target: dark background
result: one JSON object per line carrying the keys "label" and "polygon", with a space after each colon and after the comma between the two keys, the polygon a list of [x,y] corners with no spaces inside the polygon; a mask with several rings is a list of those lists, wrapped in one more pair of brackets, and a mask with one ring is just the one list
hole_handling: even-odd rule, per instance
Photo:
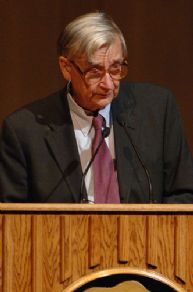
{"label": "dark background", "polygon": [[102,0],[36,0],[30,1],[0,0],[0,96],[1,100],[0,113],[0,123],[10,113],[19,107],[29,102],[42,97],[62,87],[64,83],[59,72],[56,53],[56,41],[60,32],[67,23],[77,16],[87,12],[102,10],[110,14],[123,31],[128,45],[128,53],[129,71],[128,80],[158,83],[171,89],[175,95],[183,117],[185,130],[190,147],[193,153],[193,124],[192,120],[193,114],[193,0],[128,0],[124,1]]}

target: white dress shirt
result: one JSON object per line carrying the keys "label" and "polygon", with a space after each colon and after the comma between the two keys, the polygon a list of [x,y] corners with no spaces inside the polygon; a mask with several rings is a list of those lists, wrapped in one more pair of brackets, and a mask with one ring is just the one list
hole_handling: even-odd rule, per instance
{"label": "white dress shirt", "polygon": [[[83,174],[91,158],[91,151],[92,141],[94,137],[95,133],[94,129],[92,125],[92,120],[93,116],[86,114],[84,109],[83,109],[75,102],[70,93],[68,93],[67,97],[69,105],[70,111],[71,116],[74,128],[76,140],[82,168]],[[105,140],[110,150],[113,160],[115,157],[114,146],[114,142],[113,127],[111,122],[111,118],[110,109],[111,107],[110,104],[103,109],[98,112],[104,117],[106,122],[106,126],[110,128],[110,134]],[[91,202],[94,202],[94,189],[93,176],[92,165],[85,176],[85,184],[88,196],[88,200]]]}

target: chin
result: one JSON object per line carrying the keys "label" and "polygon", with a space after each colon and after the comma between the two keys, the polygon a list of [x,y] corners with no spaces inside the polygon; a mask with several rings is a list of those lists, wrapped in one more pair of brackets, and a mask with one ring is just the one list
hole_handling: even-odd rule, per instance
{"label": "chin", "polygon": [[110,95],[112,96],[97,95],[98,98],[94,100],[96,101],[94,103],[93,101],[92,111],[96,111],[101,109],[105,107],[113,101],[114,97],[115,96]]}
{"label": "chin", "polygon": [[96,106],[96,110],[99,110],[104,108],[109,104],[112,102],[112,98],[109,102],[102,103]]}

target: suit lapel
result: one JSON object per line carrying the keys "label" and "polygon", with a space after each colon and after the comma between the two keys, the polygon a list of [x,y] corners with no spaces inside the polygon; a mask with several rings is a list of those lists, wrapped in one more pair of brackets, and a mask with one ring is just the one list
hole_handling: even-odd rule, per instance
{"label": "suit lapel", "polygon": [[56,162],[67,185],[71,192],[75,202],[79,202],[80,189],[82,173],[79,155],[78,152],[74,135],[73,126],[71,125],[65,125],[58,129],[53,131],[46,137],[46,141],[52,155]]}
{"label": "suit lapel", "polygon": [[[54,102],[51,109],[41,115],[41,123],[49,127],[49,131],[46,131],[45,141],[50,151],[50,153],[55,161],[72,195],[75,202],[79,202],[80,198],[80,190],[82,174],[82,170],[73,127],[66,95],[66,88],[59,95],[55,96]],[[51,113],[51,116],[48,115]],[[39,117],[36,118],[39,120]]]}

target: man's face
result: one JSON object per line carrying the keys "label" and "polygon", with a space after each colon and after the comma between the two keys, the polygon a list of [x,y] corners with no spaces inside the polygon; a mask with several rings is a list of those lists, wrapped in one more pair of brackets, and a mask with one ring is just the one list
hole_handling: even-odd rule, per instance
{"label": "man's face", "polygon": [[[70,62],[70,73],[72,88],[72,96],[78,105],[85,109],[89,111],[95,111],[105,107],[108,104],[112,102],[113,98],[117,96],[119,89],[119,85],[120,81],[112,79],[108,72],[109,68],[116,68],[116,64],[122,63],[123,57],[121,43],[118,36],[112,43],[109,47],[104,46],[100,48],[93,54],[92,59],[88,61],[86,57],[83,55],[74,59],[73,62]],[[91,82],[87,83],[84,78],[78,70],[77,65],[82,72],[88,72],[88,70],[99,70],[105,73],[99,81],[95,83]]]}

